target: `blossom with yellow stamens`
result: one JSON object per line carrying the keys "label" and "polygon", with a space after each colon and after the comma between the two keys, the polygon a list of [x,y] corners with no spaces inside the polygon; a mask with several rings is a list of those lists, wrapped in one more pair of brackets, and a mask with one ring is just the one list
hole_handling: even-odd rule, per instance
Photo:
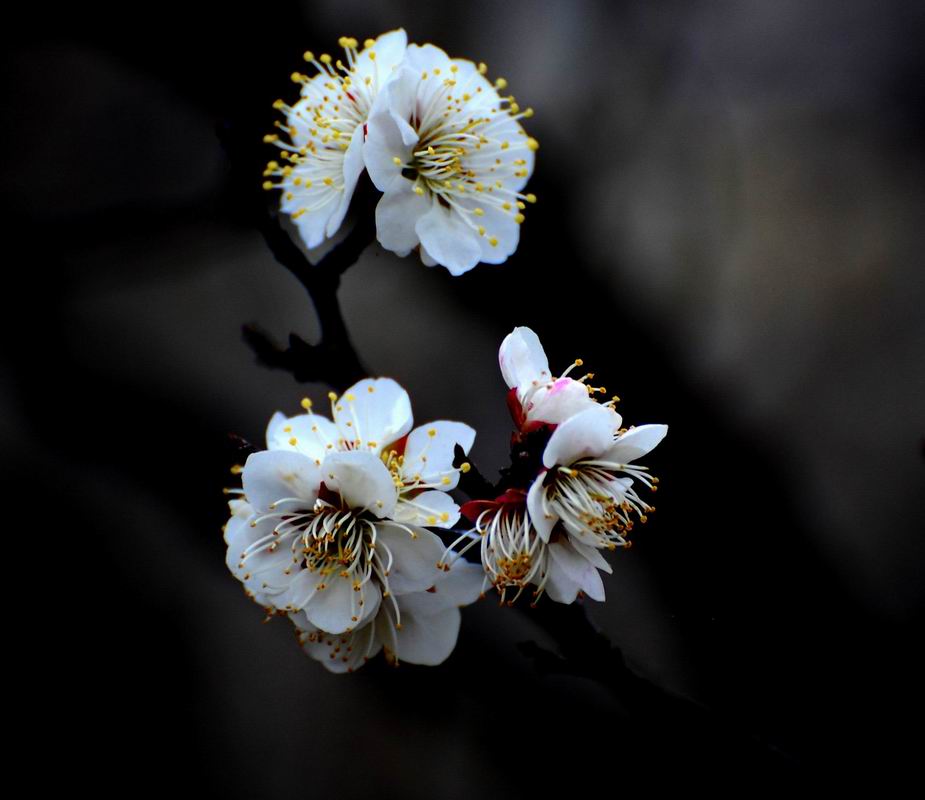
{"label": "blossom with yellow stamens", "polygon": [[501,94],[507,85],[504,79],[489,82],[485,65],[450,57],[442,50],[430,45],[409,45],[403,63],[377,97],[370,115],[364,158],[372,181],[384,194],[376,210],[377,236],[382,246],[403,256],[419,246],[422,260],[429,265],[440,264],[458,276],[480,263],[503,263],[516,249],[526,206],[537,198],[523,191],[533,170],[537,143],[522,127],[519,120],[532,116],[532,109],[521,110],[512,97]]}
{"label": "blossom with yellow stamens", "polygon": [[311,400],[303,400],[304,413],[288,418],[278,412],[271,419],[267,429],[267,447],[272,450],[292,450],[306,455],[320,466],[327,454],[334,452],[363,451],[378,456],[388,470],[398,494],[394,519],[427,527],[450,528],[459,520],[459,509],[448,493],[457,486],[461,469],[453,466],[457,444],[467,455],[474,442],[476,432],[469,426],[456,421],[439,420],[414,428],[410,400],[406,391],[391,378],[367,378],[355,384],[340,396],[330,393],[331,418],[313,413]]}
{"label": "blossom with yellow stamens", "polygon": [[[536,334],[529,327],[518,327],[505,337],[499,350],[499,365],[504,379],[510,389],[508,403],[517,427],[523,431],[540,424],[557,424],[585,409],[597,404],[593,396],[604,391],[603,387],[591,387],[587,382],[594,377],[593,373],[587,373],[576,379],[568,376],[574,368],[583,366],[583,360],[577,359],[558,377],[554,378],[551,373],[546,354]],[[612,399],[607,405],[614,405]]]}
{"label": "blossom with yellow stamens", "polygon": [[282,190],[280,208],[291,217],[307,247],[313,248],[335,234],[343,222],[358,180],[364,169],[363,149],[366,123],[377,96],[404,57],[407,41],[405,32],[399,29],[366,41],[361,49],[356,38],[342,37],[339,42],[345,57],[336,59],[328,54],[305,53],[304,57],[317,72],[310,76],[295,71],[291,78],[301,86],[300,97],[292,106],[278,99],[273,106],[284,114],[285,119],[276,123],[279,132],[266,135],[263,140],[280,148],[279,160],[270,161],[264,172],[264,188]]}
{"label": "blossom with yellow stamens", "polygon": [[431,587],[425,590],[396,596],[396,606],[381,604],[376,615],[360,628],[349,633],[333,634],[313,626],[302,616],[294,615],[298,640],[307,654],[321,663],[331,672],[353,672],[382,650],[389,662],[397,666],[401,662],[432,666],[440,664],[450,655],[456,644],[461,620],[460,608],[475,601],[481,595],[482,571],[478,565],[458,559],[449,571],[440,571]]}
{"label": "blossom with yellow stamens", "polygon": [[655,492],[659,480],[636,461],[654,449],[667,433],[666,425],[646,425],[626,430],[614,407],[617,397],[600,404],[592,396],[604,390],[586,384],[593,374],[571,379],[567,372],[583,363],[579,359],[558,378],[552,378],[545,352],[535,332],[519,326],[504,339],[498,355],[502,373],[510,389],[508,400],[518,430],[511,441],[517,456],[505,479],[505,492],[494,500],[478,500],[465,504],[460,511],[475,525],[452,544],[443,559],[448,563],[480,542],[485,586],[495,586],[504,602],[510,592],[514,601],[531,585],[533,598],[545,593],[556,602],[572,603],[580,592],[595,600],[604,600],[604,588],[598,571],[612,572],[601,551],[630,546],[629,535],[637,521],[644,523],[654,508],[639,496],[638,485]]}

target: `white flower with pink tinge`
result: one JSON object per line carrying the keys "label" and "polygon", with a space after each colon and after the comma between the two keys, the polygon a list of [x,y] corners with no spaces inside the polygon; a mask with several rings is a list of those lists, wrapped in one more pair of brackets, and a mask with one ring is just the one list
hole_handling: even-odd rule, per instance
{"label": "white flower with pink tinge", "polygon": [[[572,370],[583,365],[583,360],[577,359],[558,377],[552,376],[546,354],[536,334],[529,327],[518,327],[505,337],[499,351],[499,364],[503,377],[509,388],[508,405],[519,429],[528,430],[545,424],[552,425],[559,424],[579,412],[597,404],[593,397],[594,393],[603,393],[603,387],[592,387],[585,382],[595,377],[590,372],[577,379],[569,377]],[[614,405],[613,399],[605,405]]]}
{"label": "white flower with pink tinge", "polygon": [[587,385],[592,373],[573,380],[567,373],[583,363],[578,359],[561,376],[553,379],[541,341],[531,329],[519,326],[504,339],[499,354],[500,369],[509,388],[508,403],[518,429],[514,439],[526,464],[537,464],[497,499],[473,501],[464,505],[461,512],[474,524],[474,531],[457,539],[444,558],[450,563],[454,548],[462,544],[461,554],[480,542],[486,587],[495,586],[504,602],[510,590],[515,601],[529,585],[535,598],[545,593],[555,602],[572,603],[580,592],[595,600],[604,600],[604,587],[598,570],[613,571],[600,552],[630,545],[628,535],[637,519],[644,523],[654,509],[637,494],[636,482],[655,492],[659,480],[635,461],[650,452],[667,434],[667,425],[647,425],[624,431],[620,415],[613,409],[618,397],[600,405],[592,396],[605,390]]}
{"label": "white flower with pink tinge", "polygon": [[612,571],[600,551],[630,546],[629,535],[637,519],[644,524],[654,508],[640,497],[635,488],[636,481],[654,492],[659,480],[650,475],[647,468],[634,462],[654,449],[667,433],[667,425],[653,424],[622,430],[620,415],[608,406],[595,405],[580,412],[555,428],[543,452],[543,471],[534,481],[527,494],[527,507],[532,524],[541,540],[548,543],[550,558],[559,565],[566,579],[546,587],[550,596],[562,602],[571,602],[579,590],[595,600],[604,600],[604,590],[597,570]]}
{"label": "white flower with pink tinge", "polygon": [[409,45],[403,63],[379,94],[370,113],[364,157],[372,183],[384,194],[376,210],[377,238],[383,247],[404,256],[418,246],[425,265],[441,264],[453,275],[463,274],[480,262],[495,264],[504,262],[516,249],[527,203],[536,202],[534,195],[522,192],[533,170],[537,142],[524,131],[518,120],[532,115],[532,109],[521,110],[512,97],[499,94],[507,85],[503,78],[491,83],[485,78],[486,66],[450,57],[440,47]]}
{"label": "white flower with pink tinge", "polygon": [[263,141],[279,146],[281,163],[270,161],[264,172],[264,188],[282,190],[280,208],[293,220],[305,245],[314,248],[335,234],[343,222],[358,181],[364,169],[363,149],[366,123],[376,98],[404,57],[407,41],[405,32],[399,29],[366,41],[360,50],[358,40],[342,36],[339,42],[344,51],[344,59],[306,52],[304,57],[318,71],[312,76],[294,72],[291,79],[301,85],[300,98],[293,106],[277,99],[273,107],[285,114],[285,121],[276,123],[282,134],[268,134]]}
{"label": "white flower with pink tinge", "polygon": [[475,601],[481,594],[483,573],[479,565],[457,560],[448,572],[441,570],[434,570],[434,584],[426,590],[396,596],[396,604],[380,604],[377,614],[360,628],[343,634],[334,634],[318,629],[307,622],[303,615],[293,615],[299,640],[307,654],[319,661],[331,672],[353,672],[382,650],[390,663],[397,665],[402,662],[431,666],[439,665],[450,655],[456,644],[461,618],[459,608]]}

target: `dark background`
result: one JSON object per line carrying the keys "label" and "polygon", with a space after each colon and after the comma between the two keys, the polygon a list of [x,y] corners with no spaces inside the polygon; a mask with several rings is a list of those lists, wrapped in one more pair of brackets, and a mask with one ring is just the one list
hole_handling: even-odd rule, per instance
{"label": "dark background", "polygon": [[[506,797],[547,792],[561,781],[575,794],[602,778],[612,790],[669,783],[752,788],[811,769],[832,781],[872,774],[885,786],[919,759],[925,437],[925,287],[920,250],[923,205],[922,5],[910,2],[476,2],[456,5],[342,2],[131,6],[103,14],[73,3],[8,13],[2,54],[0,180],[6,231],[0,432],[9,521],[11,703],[23,750],[40,764],[39,782],[238,796]],[[311,339],[317,327],[305,292],[267,253],[249,210],[278,96],[295,97],[289,78],[305,49],[333,51],[339,35],[372,36],[399,25],[455,55],[486,61],[536,113],[527,128],[541,143],[521,246],[507,265],[482,266],[460,279],[371,247],[346,277],[340,298],[358,350],[373,373],[393,376],[410,390],[417,420],[458,417],[479,430],[473,457],[488,475],[504,465],[509,424],[495,350],[516,323],[537,329],[557,370],[579,355],[622,400],[627,423],[667,422],[672,431],[651,460],[662,480],[657,513],[605,582],[609,600],[588,610],[640,675],[716,710],[724,734],[717,737],[643,715],[590,680],[539,676],[517,642],[551,643],[526,615],[485,601],[466,611],[457,652],[437,669],[368,667],[354,676],[332,676],[300,653],[284,621],[266,625],[222,564],[229,431],[258,441],[271,413],[328,391],[259,367],[241,340],[240,325],[257,321],[281,338],[292,329]],[[214,133],[219,124],[243,144],[232,168]]]}

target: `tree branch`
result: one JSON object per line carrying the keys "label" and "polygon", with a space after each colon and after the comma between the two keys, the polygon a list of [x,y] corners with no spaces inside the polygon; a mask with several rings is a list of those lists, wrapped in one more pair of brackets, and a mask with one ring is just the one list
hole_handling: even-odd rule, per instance
{"label": "tree branch", "polygon": [[312,264],[282,225],[275,204],[278,199],[276,193],[265,193],[254,178],[249,163],[253,160],[249,143],[233,125],[227,123],[218,127],[218,135],[229,157],[233,173],[240,171],[237,182],[245,213],[256,224],[277,261],[294,275],[306,290],[315,308],[320,328],[319,342],[312,345],[294,333],[290,334],[287,347],[281,346],[256,325],[244,326],[244,340],[255,353],[259,362],[271,368],[289,371],[299,382],[323,382],[341,391],[368,374],[351,341],[337,295],[341,277],[375,238],[374,206],[375,195],[368,179],[364,177],[357,185],[351,205],[354,211],[355,223],[353,229],[316,264]]}
{"label": "tree branch", "polygon": [[320,328],[320,338],[317,344],[310,344],[296,334],[290,334],[287,348],[281,347],[256,325],[244,326],[244,337],[260,362],[269,367],[289,371],[299,382],[322,381],[342,391],[368,374],[351,341],[337,296],[342,274],[353,265],[375,236],[373,209],[358,209],[355,226],[343,241],[337,245],[316,264],[311,263],[282,227],[278,216],[267,212],[261,220],[260,228],[269,247],[277,261],[291,272],[306,290],[316,310]]}
{"label": "tree branch", "polygon": [[548,633],[556,643],[559,653],[553,653],[530,641],[518,645],[519,652],[532,660],[540,675],[565,675],[590,679],[610,691],[626,710],[635,723],[662,739],[671,738],[683,742],[690,750],[715,751],[729,753],[739,752],[742,759],[780,766],[795,766],[792,757],[755,735],[744,731],[731,720],[689,699],[666,690],[638,675],[627,665],[623,655],[590,621],[584,607],[577,603],[566,605],[547,600],[533,608],[517,603],[518,608]]}

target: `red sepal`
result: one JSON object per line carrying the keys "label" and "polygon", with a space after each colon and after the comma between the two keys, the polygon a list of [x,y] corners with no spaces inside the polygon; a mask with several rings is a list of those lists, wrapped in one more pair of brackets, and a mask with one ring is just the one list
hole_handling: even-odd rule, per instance
{"label": "red sepal", "polygon": [[464,516],[471,522],[475,523],[482,512],[491,508],[506,506],[516,506],[525,505],[527,494],[524,490],[518,489],[508,489],[504,493],[493,500],[474,500],[464,503],[460,508],[460,512]]}
{"label": "red sepal", "polygon": [[521,429],[526,421],[523,407],[518,397],[516,387],[509,390],[506,399],[507,404],[516,428]]}

